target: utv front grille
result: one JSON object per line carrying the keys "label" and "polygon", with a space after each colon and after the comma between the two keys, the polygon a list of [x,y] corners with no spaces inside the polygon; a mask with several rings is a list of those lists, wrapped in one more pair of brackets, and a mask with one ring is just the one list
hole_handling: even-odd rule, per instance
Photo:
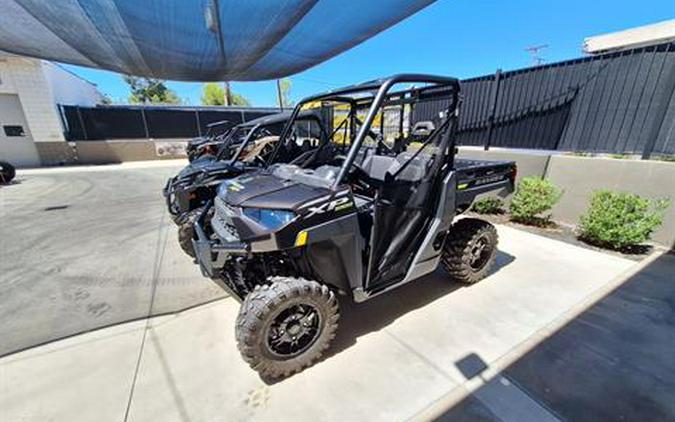
{"label": "utv front grille", "polygon": [[230,242],[239,241],[239,236],[237,231],[232,222],[232,216],[236,214],[233,208],[228,205],[221,199],[217,197],[215,201],[215,211],[211,221],[211,225],[215,233],[223,240]]}

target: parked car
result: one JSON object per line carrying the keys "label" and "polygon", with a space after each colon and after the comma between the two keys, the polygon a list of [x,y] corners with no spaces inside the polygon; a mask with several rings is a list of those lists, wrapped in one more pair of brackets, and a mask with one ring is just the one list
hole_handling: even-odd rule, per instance
{"label": "parked car", "polygon": [[[471,285],[487,276],[495,260],[498,239],[496,229],[486,221],[467,217],[453,222],[456,216],[469,208],[475,198],[487,193],[509,194],[513,189],[516,172],[515,163],[462,160],[456,158],[455,138],[459,104],[459,84],[456,78],[405,74],[368,82],[307,98],[295,107],[289,126],[312,104],[330,104],[350,111],[333,135],[345,130],[330,155],[309,157],[301,163],[275,164],[261,171],[222,182],[216,197],[201,212],[195,223],[195,250],[202,272],[242,303],[236,325],[236,340],[243,359],[264,377],[276,378],[293,374],[314,363],[329,346],[337,331],[339,314],[337,295],[345,295],[361,303],[444,267],[451,279]],[[447,109],[429,124],[418,125],[419,133],[392,133],[383,120],[376,126],[374,121],[397,109],[413,109],[433,97],[447,100]],[[402,152],[396,151],[391,145],[401,146]]]}

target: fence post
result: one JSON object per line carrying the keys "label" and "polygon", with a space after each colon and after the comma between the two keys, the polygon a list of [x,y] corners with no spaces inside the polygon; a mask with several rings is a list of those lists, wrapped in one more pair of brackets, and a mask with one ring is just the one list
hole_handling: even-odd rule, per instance
{"label": "fence post", "polygon": [[83,116],[82,118],[81,110],[79,106],[76,106],[77,113],[78,117],[78,119],[80,123],[84,137],[84,140],[88,140],[88,134],[85,126]]}
{"label": "fence post", "polygon": [[195,114],[197,126],[198,135],[201,139],[202,136],[201,125],[200,121],[199,112],[198,110],[195,110]]}
{"label": "fence post", "polygon": [[642,155],[642,159],[645,160],[650,158],[654,148],[665,119],[669,105],[675,92],[675,66],[671,70],[661,95],[661,100],[657,109],[654,114],[654,122],[648,134],[644,149]]}
{"label": "fence post", "polygon": [[149,135],[149,131],[146,117],[145,113],[144,108],[141,108],[141,114],[144,127],[144,130],[146,139],[150,139]]}
{"label": "fence post", "polygon": [[497,104],[501,77],[501,69],[497,69],[495,73],[495,78],[493,82],[492,87],[490,99],[490,105],[488,119],[488,130],[484,146],[484,150],[489,150],[492,139]]}

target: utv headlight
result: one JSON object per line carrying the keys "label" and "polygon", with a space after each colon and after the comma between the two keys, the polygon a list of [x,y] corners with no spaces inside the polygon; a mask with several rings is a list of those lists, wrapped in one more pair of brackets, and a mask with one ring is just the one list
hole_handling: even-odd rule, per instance
{"label": "utv headlight", "polygon": [[261,225],[270,230],[274,230],[292,221],[296,216],[294,212],[283,210],[252,208],[243,208],[243,214],[249,218],[257,222]]}

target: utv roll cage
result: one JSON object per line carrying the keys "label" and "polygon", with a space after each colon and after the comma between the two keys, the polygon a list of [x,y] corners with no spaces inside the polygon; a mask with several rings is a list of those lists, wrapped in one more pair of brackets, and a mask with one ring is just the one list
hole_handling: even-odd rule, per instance
{"label": "utv roll cage", "polygon": [[205,137],[211,135],[213,131],[215,128],[219,128],[221,126],[229,126],[224,130],[228,130],[237,125],[234,124],[234,123],[228,120],[220,120],[222,121],[218,121],[210,123],[206,125],[207,131],[205,135],[204,134]]}
{"label": "utv roll cage", "polygon": [[[221,160],[229,147],[241,139],[241,142],[232,157],[227,162],[233,164],[237,162],[248,146],[256,137],[260,129],[272,126],[276,124],[284,125],[273,154],[266,160],[265,165],[270,164],[276,158],[276,152],[280,146],[281,141],[286,138],[284,136],[286,128],[292,128],[294,123],[300,120],[315,121],[320,129],[323,138],[327,137],[324,125],[322,123],[321,117],[312,111],[304,111],[294,114],[290,112],[284,112],[269,116],[261,117],[241,124],[234,127],[228,134],[226,141],[222,146],[217,155],[215,160]],[[243,139],[236,136],[243,131]]]}
{"label": "utv roll cage", "polygon": [[[283,141],[288,134],[294,122],[303,111],[303,106],[311,103],[329,101],[347,103],[350,107],[350,111],[346,121],[349,120],[351,126],[349,151],[332,186],[333,191],[340,185],[353,163],[367,135],[373,134],[371,127],[376,116],[383,105],[389,106],[411,104],[421,97],[437,95],[440,90],[445,96],[450,95],[448,111],[456,113],[460,100],[460,87],[458,78],[423,74],[398,74],[385,78],[377,79],[357,84],[305,98],[295,107],[279,138],[280,141],[269,159],[273,161]],[[412,87],[390,92],[395,85],[404,83],[419,84],[428,84],[431,86],[419,87]],[[444,119],[443,128],[436,128],[435,133],[428,136],[429,142],[438,133],[445,129],[452,119]],[[356,115],[358,111],[364,109],[369,110],[362,122]],[[355,122],[359,127],[358,133],[354,133]],[[331,136],[337,132],[339,127],[332,132]],[[449,92],[443,91],[445,87]],[[421,147],[415,155],[420,152]]]}

